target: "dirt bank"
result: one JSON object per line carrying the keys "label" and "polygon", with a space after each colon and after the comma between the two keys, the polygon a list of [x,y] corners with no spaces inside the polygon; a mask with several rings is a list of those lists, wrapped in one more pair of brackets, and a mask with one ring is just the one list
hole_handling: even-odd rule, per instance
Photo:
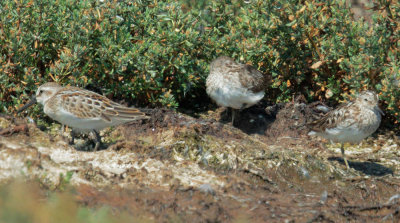
{"label": "dirt bank", "polygon": [[242,111],[234,128],[228,122],[229,114],[220,109],[201,114],[196,118],[168,110],[157,109],[148,111],[152,119],[102,131],[107,148],[93,153],[83,139],[73,147],[59,134],[60,125],[42,131],[34,124],[7,116],[0,118],[0,180],[5,183],[17,177],[39,182],[43,190],[59,190],[66,182],[74,188],[75,201],[88,207],[109,206],[116,210],[127,211],[134,216],[144,216],[155,221],[212,222],[238,221],[267,222],[327,222],[399,220],[400,201],[399,194],[400,179],[399,138],[389,131],[379,131],[360,145],[346,147],[352,169],[346,170],[340,155],[339,145],[331,145],[321,139],[307,137],[303,124],[317,115],[316,105],[310,106],[298,101],[271,107],[262,105]]}

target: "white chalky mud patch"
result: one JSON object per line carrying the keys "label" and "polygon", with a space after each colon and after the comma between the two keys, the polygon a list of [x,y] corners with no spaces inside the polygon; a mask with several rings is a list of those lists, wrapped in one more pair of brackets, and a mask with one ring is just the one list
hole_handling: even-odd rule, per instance
{"label": "white chalky mud patch", "polygon": [[[5,180],[27,175],[31,178],[39,178],[56,185],[60,183],[61,176],[66,176],[67,172],[74,172],[70,181],[71,184],[87,184],[99,187],[117,184],[122,187],[129,187],[129,181],[120,180],[136,172],[147,173],[139,175],[141,183],[150,186],[160,186],[168,189],[173,179],[177,179],[183,186],[199,186],[203,184],[209,184],[222,186],[224,182],[220,181],[212,172],[201,169],[198,164],[192,163],[189,164],[185,161],[173,163],[167,160],[161,161],[156,159],[139,157],[135,152],[120,153],[112,150],[103,150],[96,152],[91,152],[79,151],[62,141],[51,142],[48,147],[42,143],[20,140],[16,137],[0,137],[0,180]],[[94,180],[85,178],[85,173],[93,170],[102,175],[101,180]],[[165,180],[165,173],[171,173],[172,179]],[[40,167],[36,166],[30,166],[30,163],[40,163]],[[35,156],[27,154],[30,151],[36,153]],[[38,157],[47,157],[47,159],[42,159]],[[118,180],[114,180],[116,176]]]}
{"label": "white chalky mud patch", "polygon": [[0,151],[0,180],[5,180],[10,179],[17,176],[21,176],[23,172],[27,172],[27,169],[26,164],[23,158],[14,155],[10,155],[6,149],[2,148],[2,151]]}

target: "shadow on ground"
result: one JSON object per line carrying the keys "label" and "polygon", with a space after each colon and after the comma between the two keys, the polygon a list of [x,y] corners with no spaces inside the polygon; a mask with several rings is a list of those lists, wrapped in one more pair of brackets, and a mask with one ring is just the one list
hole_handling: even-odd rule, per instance
{"label": "shadow on ground", "polygon": [[[372,162],[364,162],[352,161],[348,160],[349,167],[361,172],[366,175],[375,176],[379,176],[392,175],[394,174],[393,170],[389,168],[379,164]],[[343,158],[339,157],[331,157],[327,159],[330,161],[338,161],[341,165],[345,166],[345,164]]]}

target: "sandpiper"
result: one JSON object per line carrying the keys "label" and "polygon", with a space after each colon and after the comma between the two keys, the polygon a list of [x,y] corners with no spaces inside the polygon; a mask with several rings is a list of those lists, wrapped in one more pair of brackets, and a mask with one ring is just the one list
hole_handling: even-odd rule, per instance
{"label": "sandpiper", "polygon": [[233,59],[226,56],[221,56],[211,62],[210,67],[210,73],[207,78],[206,83],[206,90],[208,95],[220,106],[232,109],[232,124],[234,123],[235,113],[235,109],[242,109],[247,108],[259,102],[264,97],[266,85],[270,79],[270,75],[265,75],[250,65],[237,63]]}
{"label": "sandpiper", "polygon": [[311,130],[308,135],[314,135],[321,136],[334,142],[341,143],[341,151],[346,167],[349,168],[344,149],[343,144],[347,142],[348,143],[358,144],[365,138],[369,136],[376,131],[380,124],[383,113],[378,105],[379,99],[376,93],[368,90],[360,93],[356,99],[340,106],[337,108],[327,113],[324,117],[309,124]]}
{"label": "sandpiper", "polygon": [[63,87],[54,82],[49,82],[40,86],[29,102],[17,111],[19,113],[37,102],[43,105],[44,113],[53,119],[61,123],[72,127],[71,136],[72,138],[70,143],[73,144],[74,142],[75,131],[85,132],[90,131],[94,134],[96,143],[94,149],[96,152],[101,143],[101,138],[98,131],[104,128],[118,125],[136,120],[145,119],[149,118],[142,112],[135,108],[129,108],[112,101],[105,97],[94,92],[75,87]]}

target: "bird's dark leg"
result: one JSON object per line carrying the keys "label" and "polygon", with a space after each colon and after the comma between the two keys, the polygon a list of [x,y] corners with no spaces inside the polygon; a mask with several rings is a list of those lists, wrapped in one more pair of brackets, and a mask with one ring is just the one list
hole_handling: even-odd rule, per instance
{"label": "bird's dark leg", "polygon": [[76,134],[74,130],[72,128],[70,132],[71,140],[69,142],[70,145],[73,145],[74,143],[75,138]]}
{"label": "bird's dark leg", "polygon": [[240,109],[237,109],[231,108],[232,118],[232,127],[234,124],[235,115],[236,116],[239,114],[246,108],[247,104],[245,102]]}
{"label": "bird's dark leg", "polygon": [[232,108],[229,109],[231,109],[231,113],[232,121],[231,119],[232,125],[233,127],[234,124],[234,120],[236,112],[236,109]]}
{"label": "bird's dark leg", "polygon": [[345,163],[347,169],[349,169],[349,165],[347,160],[345,156],[344,144],[342,142],[341,145],[341,151],[343,159]]}
{"label": "bird's dark leg", "polygon": [[94,133],[95,139],[95,144],[94,151],[97,151],[99,148],[101,144],[101,137],[97,131],[96,130],[92,130],[93,135]]}

